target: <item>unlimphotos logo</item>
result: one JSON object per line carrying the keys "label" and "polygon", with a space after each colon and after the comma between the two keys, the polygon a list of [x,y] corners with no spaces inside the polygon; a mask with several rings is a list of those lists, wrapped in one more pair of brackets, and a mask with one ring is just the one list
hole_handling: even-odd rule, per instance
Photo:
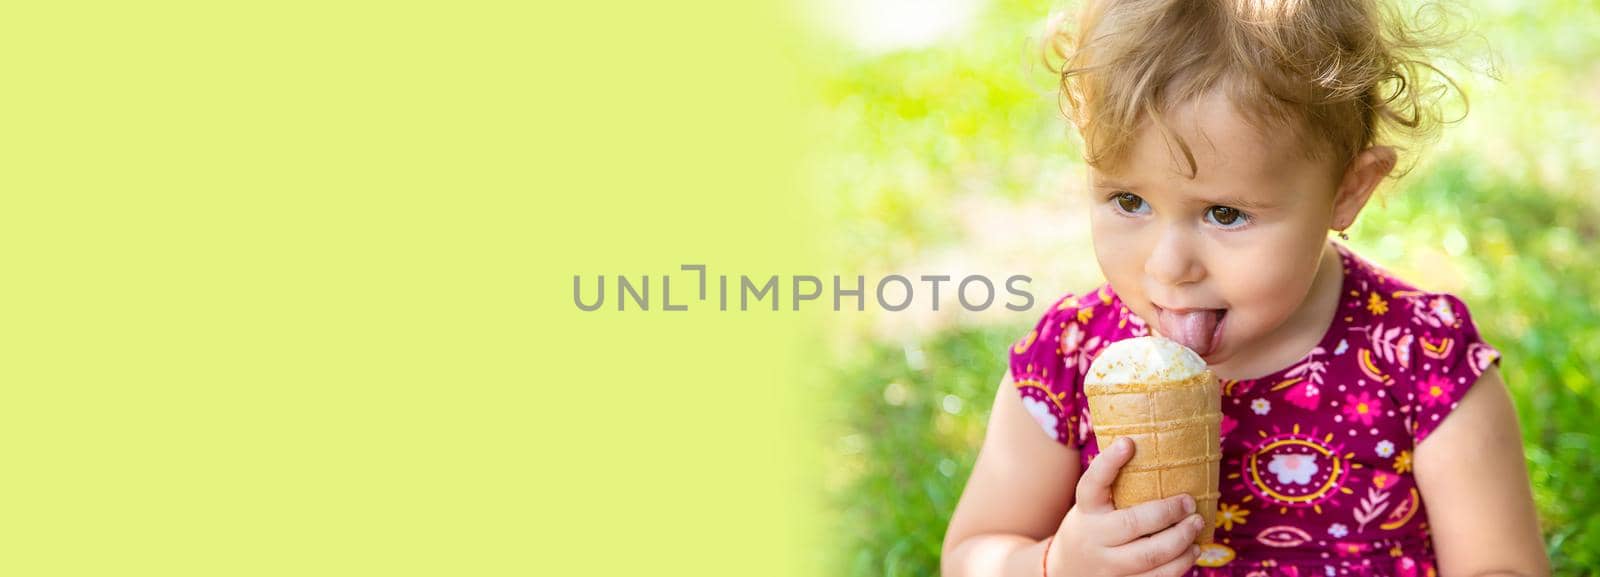
{"label": "unlimphotos logo", "polygon": [[[764,277],[741,274],[731,278],[733,288],[730,293],[730,275],[722,274],[714,278],[718,311],[730,311],[730,300],[736,299],[737,311],[750,311],[753,303],[758,309],[764,304],[777,312],[787,296],[790,311],[799,311],[806,301],[819,301],[811,307],[821,307],[830,284],[832,311],[841,311],[847,301],[853,302],[857,311],[864,311],[869,303],[867,278],[863,275],[845,276],[831,274],[831,284],[815,275],[771,275]],[[654,302],[660,311],[687,311],[692,304],[710,301],[710,277],[704,264],[680,264],[680,271],[692,271],[698,274],[698,299],[682,296],[674,300],[671,274],[659,275],[660,298],[658,302],[651,299],[651,275],[613,275],[615,292],[608,293],[606,275],[594,275],[590,289],[582,275],[573,275],[573,302],[581,311],[596,311],[605,307],[609,295],[614,296],[615,310],[651,311]],[[918,284],[905,275],[891,274],[876,280],[871,295],[877,307],[890,312],[904,311],[921,301],[933,311],[939,311],[939,296],[942,285],[953,290],[961,306],[970,311],[985,311],[999,300],[996,283],[985,275],[967,275],[957,280],[948,275],[920,275]],[[1034,300],[1025,285],[1033,280],[1025,275],[1010,275],[1003,282],[1004,292],[1013,297],[1003,305],[1011,311],[1025,311],[1032,307]],[[926,290],[927,299],[920,299],[919,285]]]}

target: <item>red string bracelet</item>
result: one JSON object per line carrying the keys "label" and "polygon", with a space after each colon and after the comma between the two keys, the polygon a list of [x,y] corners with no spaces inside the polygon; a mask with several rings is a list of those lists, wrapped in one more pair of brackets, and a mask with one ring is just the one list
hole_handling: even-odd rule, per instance
{"label": "red string bracelet", "polygon": [[1048,556],[1051,544],[1053,541],[1055,535],[1052,535],[1046,539],[1044,549],[1041,560],[1041,577],[1048,577]]}

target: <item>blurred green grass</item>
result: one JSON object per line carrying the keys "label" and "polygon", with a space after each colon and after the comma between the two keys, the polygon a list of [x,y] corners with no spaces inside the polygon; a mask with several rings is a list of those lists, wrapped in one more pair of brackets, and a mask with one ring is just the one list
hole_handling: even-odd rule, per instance
{"label": "blurred green grass", "polygon": [[[1446,127],[1443,141],[1425,151],[1416,170],[1384,191],[1351,232],[1353,248],[1424,288],[1457,292],[1469,303],[1482,332],[1505,353],[1502,370],[1517,405],[1547,546],[1557,574],[1600,574],[1600,474],[1595,417],[1600,407],[1600,253],[1592,249],[1600,238],[1600,138],[1600,43],[1591,42],[1600,14],[1584,1],[1470,3],[1484,35],[1500,58],[1501,82],[1461,76],[1473,101],[1466,123]],[[858,51],[841,42],[825,50],[827,122],[831,140],[822,173],[833,218],[845,224],[837,244],[839,266],[893,266],[934,248],[961,245],[951,199],[973,193],[1024,203],[1063,194],[1063,183],[1040,176],[1077,162],[1077,145],[1057,115],[1049,74],[1029,64],[1031,39],[1051,4],[1011,0],[988,3],[966,30],[939,43],[884,53]],[[973,461],[1009,346],[1040,314],[1033,310],[999,326],[956,328],[905,342],[870,342],[839,358],[823,408],[830,529],[830,575],[936,575],[943,532]],[[1087,263],[1088,246],[1063,246],[1056,262]],[[1034,287],[1042,303],[1060,295],[1048,287]]]}

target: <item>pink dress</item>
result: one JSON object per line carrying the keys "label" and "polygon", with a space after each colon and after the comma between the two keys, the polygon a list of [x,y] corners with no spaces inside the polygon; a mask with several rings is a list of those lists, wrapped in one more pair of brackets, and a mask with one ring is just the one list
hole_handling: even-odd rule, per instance
{"label": "pink dress", "polygon": [[[1284,575],[1307,576],[1370,575],[1431,576],[1436,572],[1426,513],[1412,471],[1413,447],[1435,429],[1487,367],[1498,362],[1499,352],[1481,340],[1464,304],[1453,295],[1418,291],[1337,244],[1345,270],[1338,314],[1318,345],[1298,362],[1262,378],[1222,382],[1221,467],[1219,511],[1214,543],[1203,547],[1199,563],[1188,575]],[[1107,285],[1082,296],[1067,295],[1051,306],[1032,331],[1016,342],[1010,351],[1010,371],[1027,409],[1052,439],[1080,450],[1080,462],[1085,468],[1098,452],[1081,380],[1093,358],[1110,342],[1151,333]]]}

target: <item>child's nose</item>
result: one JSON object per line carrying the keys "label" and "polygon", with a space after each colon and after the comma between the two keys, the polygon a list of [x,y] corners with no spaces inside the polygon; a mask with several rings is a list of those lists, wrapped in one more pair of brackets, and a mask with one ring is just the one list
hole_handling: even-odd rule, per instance
{"label": "child's nose", "polygon": [[1145,272],[1151,279],[1164,285],[1171,286],[1194,283],[1204,278],[1205,272],[1195,252],[1196,241],[1189,232],[1178,226],[1168,226],[1160,233],[1145,262]]}

